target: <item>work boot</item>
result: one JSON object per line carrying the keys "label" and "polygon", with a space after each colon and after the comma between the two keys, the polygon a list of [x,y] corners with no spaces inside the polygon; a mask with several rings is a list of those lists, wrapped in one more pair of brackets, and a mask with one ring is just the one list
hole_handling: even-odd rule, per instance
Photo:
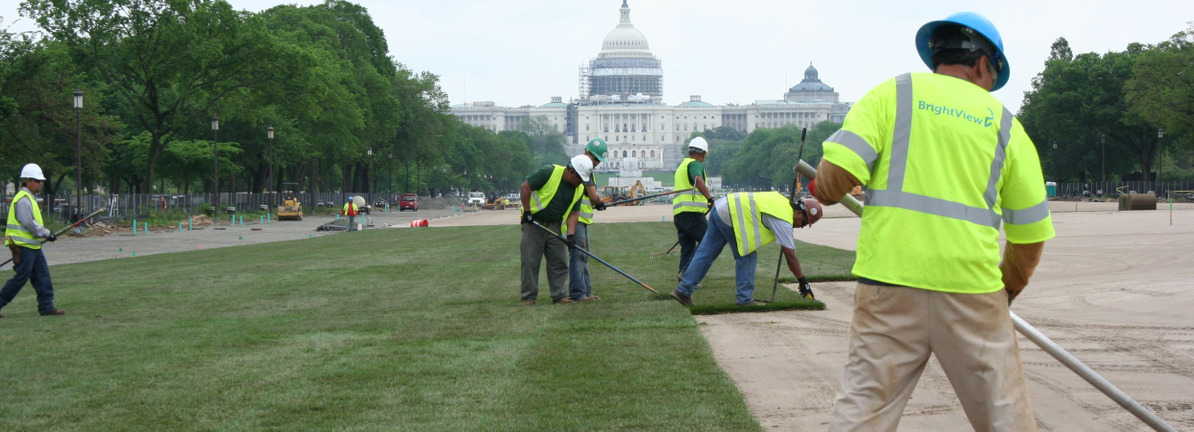
{"label": "work boot", "polygon": [[522,305],[527,306],[533,306],[535,305],[535,301],[533,300],[524,300],[523,302],[522,300]]}
{"label": "work boot", "polygon": [[66,312],[62,310],[56,309],[52,309],[52,310],[44,312],[40,312],[41,317],[42,316],[61,316],[66,314]]}
{"label": "work boot", "polygon": [[671,297],[679,302],[685,306],[693,306],[693,302],[691,297],[683,294],[678,291],[679,290],[675,290],[671,293]]}
{"label": "work boot", "polygon": [[565,297],[557,300],[553,300],[553,304],[562,304],[573,303],[575,302],[571,299]]}
{"label": "work boot", "polygon": [[762,306],[767,304],[756,300],[749,301],[751,302],[741,304],[737,304],[737,306],[743,307],[752,306]]}

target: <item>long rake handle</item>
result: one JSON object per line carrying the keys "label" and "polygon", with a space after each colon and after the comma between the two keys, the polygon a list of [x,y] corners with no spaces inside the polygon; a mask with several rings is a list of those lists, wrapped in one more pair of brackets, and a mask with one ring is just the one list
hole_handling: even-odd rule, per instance
{"label": "long rake handle", "polygon": [[[633,277],[609,263],[593,254],[585,249],[578,246],[572,246],[577,250],[605,265],[648,290],[654,293],[658,294],[658,291],[657,291],[646,284]],[[537,227],[561,240],[566,242],[566,238],[536,222],[531,222]]]}
{"label": "long rake handle", "polygon": [[621,204],[653,198],[679,193],[685,192],[693,190],[693,188],[688,188],[686,189],[676,190],[657,194],[634,198],[627,199],[606,203],[607,206],[611,206]]}
{"label": "long rake handle", "polygon": [[[1157,431],[1171,431],[1175,430],[1150,410],[1140,404],[1125,393],[1040,332],[1013,312],[1009,311],[1016,330],[1075,373]],[[842,197],[840,202],[858,216],[862,215],[863,204],[847,193]],[[817,170],[801,160],[798,166],[798,171],[807,177],[815,178]]]}
{"label": "long rake handle", "polygon": [[[105,211],[105,209],[100,209],[80,219],[71,225],[60,230],[54,234],[55,236],[60,235],[71,229],[76,227],[92,217],[96,215]],[[3,266],[14,260],[11,258],[6,261],[0,264],[0,268]],[[45,243],[44,239],[41,243]]]}

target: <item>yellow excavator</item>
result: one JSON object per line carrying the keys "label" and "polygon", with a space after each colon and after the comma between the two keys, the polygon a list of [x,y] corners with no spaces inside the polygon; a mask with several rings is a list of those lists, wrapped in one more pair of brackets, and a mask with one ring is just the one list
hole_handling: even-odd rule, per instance
{"label": "yellow excavator", "polygon": [[277,220],[302,220],[303,214],[301,203],[296,196],[296,192],[299,184],[291,182],[283,182],[283,196],[282,205],[278,207],[277,216]]}
{"label": "yellow excavator", "polygon": [[[647,192],[641,181],[636,181],[635,185],[628,187],[620,187],[608,186],[602,187],[602,201],[607,203],[646,196]],[[637,201],[631,203],[619,204],[617,205],[632,206],[642,205],[643,201]]]}

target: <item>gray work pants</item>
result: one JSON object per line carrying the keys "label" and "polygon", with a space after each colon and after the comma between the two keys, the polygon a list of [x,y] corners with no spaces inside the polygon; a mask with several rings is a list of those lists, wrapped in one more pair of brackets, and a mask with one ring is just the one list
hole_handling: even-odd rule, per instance
{"label": "gray work pants", "polygon": [[[521,230],[522,234],[520,247],[521,259],[521,301],[535,301],[537,297],[540,265],[545,257],[547,265],[546,271],[552,300],[557,301],[567,297],[566,283],[568,278],[568,246],[557,237],[531,224],[521,224]],[[560,232],[561,223],[541,224],[554,232]]]}

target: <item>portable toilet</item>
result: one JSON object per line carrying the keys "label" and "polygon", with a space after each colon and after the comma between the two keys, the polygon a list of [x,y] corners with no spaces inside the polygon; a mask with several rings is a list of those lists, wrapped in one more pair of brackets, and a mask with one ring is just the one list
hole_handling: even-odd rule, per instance
{"label": "portable toilet", "polygon": [[1056,182],[1049,181],[1045,183],[1046,187],[1047,195],[1048,198],[1053,198],[1057,196],[1057,186]]}

